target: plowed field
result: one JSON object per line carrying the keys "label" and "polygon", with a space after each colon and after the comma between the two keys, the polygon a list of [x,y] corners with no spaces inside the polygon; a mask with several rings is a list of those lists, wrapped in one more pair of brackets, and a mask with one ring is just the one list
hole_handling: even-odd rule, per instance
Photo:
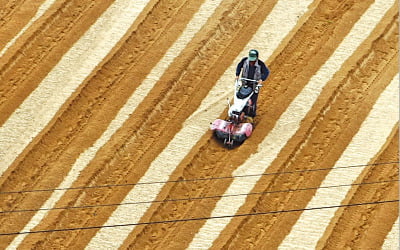
{"label": "plowed field", "polygon": [[[0,249],[307,249],[399,249],[399,230],[399,131],[399,12],[397,0],[146,0],[0,0]],[[240,146],[228,149],[214,137],[209,125],[214,119],[227,117],[227,99],[232,99],[236,65],[251,49],[256,49],[271,72],[260,91],[254,133]]]}

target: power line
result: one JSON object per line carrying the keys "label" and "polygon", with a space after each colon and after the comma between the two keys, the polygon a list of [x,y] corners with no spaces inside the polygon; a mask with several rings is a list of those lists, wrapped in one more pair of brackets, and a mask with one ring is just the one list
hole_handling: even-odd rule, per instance
{"label": "power line", "polygon": [[85,230],[107,228],[134,226],[146,225],[161,224],[170,223],[185,222],[205,220],[230,218],[239,217],[253,216],[273,214],[293,212],[298,212],[316,210],[337,208],[346,207],[352,207],[366,205],[376,205],[380,204],[389,203],[399,202],[399,200],[383,200],[385,201],[380,201],[361,203],[348,204],[309,208],[297,209],[283,210],[263,212],[251,213],[233,215],[215,216],[205,217],[191,218],[171,220],[156,221],[150,222],[131,223],[125,224],[104,225],[100,226],[80,227],[73,228],[53,229],[46,230],[28,231],[18,232],[4,233],[0,233],[0,236],[6,236],[26,234],[44,233],[61,232],[70,231]]}
{"label": "power line", "polygon": [[40,189],[32,190],[27,190],[5,191],[1,191],[0,195],[5,194],[25,193],[44,192],[64,191],[71,190],[94,189],[103,188],[118,187],[122,187],[142,185],[166,184],[170,183],[193,182],[214,180],[218,180],[240,178],[244,178],[260,176],[291,174],[303,173],[307,172],[326,171],[331,170],[353,168],[374,166],[395,164],[400,162],[396,161],[397,162],[388,162],[367,164],[346,166],[340,167],[334,167],[314,169],[299,170],[293,171],[274,172],[270,173],[254,174],[243,175],[229,176],[215,177],[203,178],[176,180],[163,181],[141,182],[135,183],[113,184],[90,186],[73,187],[63,188]]}
{"label": "power line", "polygon": [[280,190],[259,192],[245,193],[239,194],[217,195],[213,196],[197,197],[181,198],[177,199],[155,200],[151,201],[129,202],[123,203],[105,204],[101,204],[81,206],[58,207],[54,208],[27,209],[16,210],[0,211],[0,214],[13,213],[35,212],[42,211],[60,210],[81,209],[88,209],[102,207],[122,206],[127,205],[134,205],[154,203],[177,202],[187,201],[191,201],[209,199],[225,198],[230,197],[244,196],[255,195],[260,195],[274,193],[284,193],[301,191],[305,191],[321,189],[337,188],[349,186],[357,186],[368,185],[389,183],[393,182],[397,182],[400,180],[389,180],[387,181],[371,182],[361,183],[357,183],[337,185],[317,187],[313,187],[294,189]]}

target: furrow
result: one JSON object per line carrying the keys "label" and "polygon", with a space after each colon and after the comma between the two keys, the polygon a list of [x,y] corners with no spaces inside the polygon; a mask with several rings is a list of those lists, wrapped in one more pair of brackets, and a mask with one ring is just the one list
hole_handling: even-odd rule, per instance
{"label": "furrow", "polygon": [[[280,249],[399,249],[398,203],[399,155],[399,47],[398,0],[255,0],[251,1],[223,0],[0,0],[0,249]],[[227,100],[233,96],[235,66],[250,50],[257,49],[271,72],[260,93],[252,136],[239,146],[229,150],[215,136],[209,125],[216,118],[227,119]],[[345,206],[365,202],[369,205]]]}
{"label": "furrow", "polygon": [[[185,147],[189,151],[190,149],[207,129],[209,122],[209,115],[213,116],[212,114],[218,115],[223,108],[219,103],[217,107],[213,107],[209,109],[204,107],[205,104],[207,106],[211,103],[203,100],[202,105],[192,116],[185,121],[183,129],[176,135],[167,147],[152,163],[145,176],[141,178],[141,181],[154,180],[152,179],[164,180],[173,172],[175,167],[185,156],[187,150],[175,150],[173,149]],[[153,185],[151,189],[138,187],[130,192],[124,201],[130,201],[135,200],[139,197],[148,197],[147,201],[154,199],[162,186],[163,185]],[[130,238],[139,240],[131,244],[127,241],[122,247],[136,247],[151,244],[152,248],[163,245],[163,241],[165,235],[159,235],[156,241],[146,241],[148,235],[136,235],[141,232],[141,228],[137,228],[138,232],[134,232]],[[207,99],[211,96],[213,98],[226,89],[232,78],[231,71],[228,70],[224,75],[206,98]],[[128,219],[130,209],[122,207],[112,214],[112,219],[106,224],[114,223]],[[134,222],[138,220],[149,205],[146,205],[135,208],[135,215]],[[174,240],[174,245],[170,247],[183,247],[188,241]],[[285,33],[281,34],[270,40],[272,44],[279,44],[279,40],[283,38]],[[306,8],[307,4],[303,3],[298,9],[293,9],[294,12],[300,14],[305,10],[300,7]],[[225,150],[214,144],[212,148],[209,152],[215,153],[216,149],[223,153]],[[110,230],[105,229],[102,234],[97,238],[101,239],[103,235],[107,234]],[[288,33],[292,26],[289,26],[292,22],[284,28]],[[268,21],[263,23],[261,30],[268,24]],[[273,19],[277,13],[272,10],[274,13],[269,21]],[[174,175],[170,178],[175,179],[174,177],[180,178],[179,175]],[[146,216],[140,220],[149,221]],[[270,46],[266,51],[269,49],[273,50],[274,46]],[[206,161],[210,159],[207,155],[204,159]],[[261,42],[265,36],[259,38]],[[113,230],[118,234],[120,230]],[[216,161],[214,160],[210,162],[211,165]],[[272,35],[270,34],[263,34],[267,36]],[[264,48],[262,45],[257,48]],[[222,82],[224,87],[220,86]],[[164,228],[159,231],[163,232]],[[261,16],[256,14],[253,16]],[[128,221],[132,221],[131,217]]]}
{"label": "furrow", "polygon": [[[74,160],[83,149],[91,145],[95,141],[96,137],[113,118],[107,114],[116,113],[123,104],[127,97],[138,85],[137,80],[142,76],[127,77],[123,77],[123,73],[135,69],[144,70],[149,64],[138,63],[138,58],[142,57],[142,48],[144,51],[154,49],[158,44],[148,43],[149,39],[156,39],[163,32],[155,33],[154,37],[148,35],[149,26],[155,28],[161,22],[157,19],[132,33],[131,37],[121,49],[99,69],[93,73],[89,80],[86,81],[80,89],[57,117],[51,127],[44,133],[36,144],[24,155],[17,160],[17,164],[9,169],[5,176],[11,172],[18,174],[16,169],[26,166],[31,166],[44,171],[43,166],[49,165],[55,168],[59,168],[69,163],[62,160],[62,154],[66,154],[70,160]],[[153,18],[159,14],[156,12],[148,16],[148,20]],[[164,11],[165,5],[158,6],[158,11]],[[67,152],[69,147],[73,147],[77,152]],[[130,50],[141,51],[140,53],[133,54]],[[61,160],[60,165],[54,165]],[[168,16],[167,12],[164,16],[164,19]],[[12,189],[12,183],[8,189]],[[169,1],[167,5],[173,2]]]}
{"label": "furrow", "polygon": [[[36,30],[32,34],[14,53],[4,65],[1,65],[0,74],[3,83],[0,87],[0,125],[4,125],[5,122],[10,116],[37,87],[40,83],[58,62],[61,58],[88,28],[113,1],[87,1],[65,0],[58,9],[44,20],[41,20],[41,26],[36,26]],[[68,77],[63,81],[68,82]]]}
{"label": "furrow", "polygon": [[0,28],[2,28],[6,23],[10,21],[15,14],[14,13],[19,11],[22,5],[24,4],[25,0],[13,0],[9,1],[3,0],[4,1],[0,1],[0,6],[2,6],[2,8],[0,12]]}
{"label": "furrow", "polygon": [[[397,90],[399,79],[397,74],[388,86],[382,93],[373,108],[348,146],[334,166],[348,166],[355,162],[362,164],[366,164],[377,155],[386,142],[398,121],[398,109],[392,104],[398,100],[398,94],[395,90]],[[281,249],[287,249],[295,245],[302,249],[317,248],[317,243],[321,238],[326,228],[339,208],[337,208],[314,211],[304,211],[280,246]],[[342,204],[351,186],[344,186],[334,190],[336,191],[319,189],[307,205],[307,207],[316,207]],[[321,185],[322,186],[336,185],[354,182],[365,168],[342,169],[330,172],[325,178]],[[362,147],[371,141],[375,142],[369,147]],[[302,240],[307,233],[307,241]],[[377,124],[379,124],[379,129],[375,129]]]}
{"label": "furrow", "polygon": [[[263,142],[259,145],[257,153],[250,156],[245,163],[238,167],[233,174],[237,175],[258,174],[262,173],[268,169],[287,143],[301,126],[302,121],[320,95],[322,90],[341,67],[341,64],[345,62],[355,51],[358,47],[368,36],[385,12],[382,12],[381,6],[382,2],[377,4],[371,5],[365,14],[359,19],[350,32],[340,44],[332,55],[311,79],[301,92],[280,117],[272,131],[264,138]],[[221,231],[230,221],[229,217],[224,219],[207,221],[201,229],[195,236],[190,247],[210,247]],[[223,216],[237,213],[239,209],[245,202],[246,197],[242,196],[241,197],[229,198],[219,200],[211,216]],[[262,176],[257,176],[252,178],[243,178],[234,179],[224,194],[245,193],[250,192]],[[265,237],[261,230],[256,236]],[[275,204],[270,200],[268,204]],[[357,33],[362,35],[353,36]],[[379,15],[374,12],[378,11]]]}
{"label": "furrow", "polygon": [[[53,119],[54,114],[58,111],[62,115],[62,111],[58,110],[64,102],[81,83],[111,50],[130,27],[141,12],[141,8],[145,7],[148,1],[136,2],[134,5],[120,0],[111,6],[68,52],[35,91],[20,108],[20,112],[15,115],[15,119],[9,123],[13,125],[20,124],[16,126],[9,126],[18,129],[26,128],[22,135],[33,136],[41,131],[41,127],[52,120],[59,121],[64,118],[74,120],[70,118],[73,111],[66,116],[59,116]],[[43,187],[51,187],[62,181],[63,175],[69,168],[74,154],[79,154],[85,144],[80,147],[65,150],[66,146],[61,144],[63,139],[62,126],[51,126],[55,122],[51,122],[49,132],[38,136],[38,142],[31,145],[33,149],[26,152],[22,157],[27,156],[15,162],[1,178],[1,190],[24,189],[33,189]],[[41,205],[50,194],[35,194],[31,196],[27,195],[13,195],[1,200],[1,206],[3,210]],[[1,230],[13,230],[12,224],[16,228],[22,227],[30,217],[26,216],[3,216],[1,220],[3,226]],[[60,74],[71,81],[66,85],[57,80]],[[5,135],[9,135],[4,125],[0,131]],[[24,118],[30,118],[31,116],[36,118],[32,121],[27,121],[24,125]],[[67,146],[71,144],[72,137],[67,139]],[[14,152],[10,149],[5,152],[11,155]],[[110,22],[112,26],[104,26],[105,22]],[[42,112],[41,118],[33,114]],[[75,62],[74,67],[65,65]],[[21,140],[16,146],[23,147]],[[112,36],[104,41],[103,36]],[[118,8],[126,9],[122,13]],[[46,178],[50,174],[55,178]],[[5,167],[8,159],[3,162]],[[1,136],[2,140],[7,137]],[[105,90],[99,88],[100,92]],[[91,89],[96,87],[91,85]],[[66,105],[67,110],[70,105]],[[81,123],[81,119],[76,122]],[[51,134],[47,138],[46,134]]]}
{"label": "furrow", "polygon": [[[219,175],[229,175],[229,171],[232,171],[235,166],[243,161],[242,157],[246,158],[246,151],[230,153],[223,150],[217,151],[221,146],[212,142],[205,143],[204,147],[195,147],[194,152],[201,152],[197,154],[194,160],[190,160],[190,163],[180,164],[183,166],[187,165],[183,178],[188,179]],[[175,193],[184,195],[184,197],[193,197],[213,195],[220,190],[224,189],[226,183],[217,183],[213,184],[202,182],[195,185],[188,186],[184,184],[175,185],[171,191],[171,195],[164,198],[171,199],[178,198],[181,196],[173,194]],[[187,206],[171,204],[166,204],[161,207],[158,212],[154,210],[154,218],[161,218],[170,219],[192,217],[196,215],[204,216],[207,210],[195,208],[198,202],[190,202]],[[152,232],[150,228],[163,228],[156,231],[161,232],[170,232],[173,236],[188,234],[197,228],[192,225],[203,223],[191,222],[184,226],[176,225],[177,230],[168,230],[176,226],[171,224],[167,225],[148,226],[146,230],[143,234]],[[143,239],[134,244],[140,245],[140,241],[144,245],[145,238],[139,234],[136,238]],[[152,220],[156,220],[149,217],[141,219],[145,221]],[[299,31],[306,33],[307,28],[312,26],[313,24]],[[184,241],[176,240],[177,244],[184,244]],[[211,204],[216,201],[205,201],[206,204]],[[162,234],[158,237],[166,239]],[[242,145],[240,149],[241,150],[246,145]],[[286,55],[292,55],[291,51]],[[326,37],[322,37],[321,40],[326,39]],[[255,47],[262,47],[262,44]],[[300,65],[302,60],[298,60]],[[193,126],[192,131],[196,131]],[[314,42],[315,40],[309,39]],[[156,244],[162,244],[158,242]],[[208,150],[203,149],[208,148]]]}
{"label": "furrow", "polygon": [[[111,172],[116,173],[118,172],[117,167],[122,168],[120,167],[124,168],[127,166],[123,164],[120,165],[122,166],[116,166],[111,169],[101,167],[101,168],[105,173],[104,175],[108,177],[110,177],[110,175],[111,174],[106,172],[108,171],[113,171]],[[117,149],[117,153],[115,155],[113,154],[109,156],[106,155],[106,157],[121,157]],[[149,117],[155,119],[160,119],[160,118],[156,112],[155,115],[150,115]],[[137,123],[135,120],[134,124],[136,125],[142,126],[141,123],[140,119]],[[109,155],[109,152],[114,152],[114,150],[110,151],[107,149],[102,152],[107,152]],[[142,117],[142,116],[138,115],[140,116],[136,116],[132,118],[137,121],[138,117]],[[218,36],[222,36],[222,34],[218,32],[216,33]],[[187,6],[193,6],[193,4],[188,3]],[[115,162],[115,159],[112,159],[110,163]],[[147,119],[148,117],[144,116],[143,115],[143,119]],[[183,74],[187,74],[187,72],[183,70]],[[172,113],[167,111],[164,113],[168,114]],[[198,59],[193,59],[197,62],[200,60]],[[127,146],[123,144],[122,143],[122,147],[125,147]],[[139,90],[142,90],[143,90],[140,85]],[[134,141],[133,139],[128,137],[128,140],[131,139]],[[133,147],[136,148],[144,148],[142,147]],[[92,181],[90,177],[88,181]],[[207,34],[210,32],[208,31],[205,33]],[[132,131],[127,131],[130,133],[132,133]],[[224,13],[220,13],[221,16]],[[170,94],[166,96],[171,96],[171,94]],[[133,156],[131,160],[134,160]],[[165,102],[164,103],[161,105],[165,105]],[[151,108],[152,108],[152,106],[148,106]],[[172,108],[173,108],[173,106],[169,106]],[[121,141],[124,143],[127,143],[123,141]],[[130,171],[128,170],[130,169],[126,170],[124,171]],[[189,13],[187,12],[182,12],[185,13]],[[144,125],[145,125],[146,128],[146,122]],[[173,91],[173,93],[177,93],[175,92]],[[156,107],[156,110],[158,113],[157,109]],[[141,143],[140,141],[139,139],[139,143]],[[121,155],[125,157],[127,157],[123,155]],[[111,177],[115,177],[114,175]],[[169,58],[166,59],[169,60]],[[185,59],[186,61],[187,59],[187,58]],[[163,86],[162,86],[163,88],[165,87]],[[160,95],[163,96],[163,95],[164,94]],[[135,98],[135,96],[132,97]],[[167,105],[168,103],[168,102],[166,103]],[[101,177],[100,175],[99,179]],[[206,10],[209,11],[211,10]],[[199,43],[194,43],[197,44]],[[206,45],[209,46],[211,45]],[[184,100],[186,99],[181,99]],[[100,159],[103,160],[105,159]],[[212,2],[211,4],[213,4]],[[177,18],[179,18],[178,16]],[[205,20],[207,20],[206,18]],[[191,32],[190,30],[189,32]],[[184,56],[182,57],[184,58]],[[156,75],[155,77],[157,77]],[[173,90],[175,90],[174,88]],[[138,91],[140,92],[142,91]],[[130,102],[132,102],[131,100]],[[147,145],[146,147],[148,147]],[[121,148],[123,149],[125,148]],[[121,153],[123,153],[122,151]],[[127,158],[123,158],[125,159]],[[139,138],[140,140],[140,137]]]}
{"label": "furrow", "polygon": [[7,61],[3,56],[10,47],[15,44],[15,43],[39,18],[43,16],[43,15],[56,0],[44,0],[42,1],[25,1],[20,7],[16,13],[8,20],[3,20],[5,19],[0,17],[0,20],[4,21],[0,23],[0,41],[1,41],[0,48],[0,56],[2,62]]}
{"label": "furrow", "polygon": [[[182,108],[188,100],[187,96],[197,96],[192,93],[199,92],[197,93],[204,95],[208,85],[210,89],[214,82],[205,80],[205,76],[210,77],[206,75],[209,70],[207,67],[211,67],[218,58],[211,56],[224,53],[215,43],[209,42],[199,43],[197,39],[204,41],[208,41],[219,40],[222,44],[231,42],[230,36],[236,36],[241,35],[240,31],[235,30],[240,22],[240,19],[233,24],[224,21],[230,18],[225,15],[231,11],[221,8],[213,18],[208,21],[212,24],[207,28],[203,29],[199,36],[187,46],[188,48],[170,68],[176,69],[176,66],[183,65],[181,60],[192,62],[186,67],[192,70],[182,69],[177,76],[174,69],[164,75],[160,82],[171,81],[170,78],[179,80],[177,85],[168,85],[169,92],[165,92],[161,91],[163,100],[156,99],[156,106],[145,104],[147,116],[143,116],[144,122],[137,120],[141,116],[136,113],[141,111],[135,111],[132,118],[126,123],[135,126],[141,126],[136,129],[128,128],[124,133],[129,133],[136,132],[133,136],[128,134],[127,141],[122,141],[121,149],[111,150],[107,147],[101,152],[108,158],[113,157],[109,160],[105,159],[108,163],[106,168],[100,166],[105,166],[97,162],[104,162],[104,158],[99,157],[90,165],[97,168],[101,168],[102,173],[94,172],[96,179],[89,178],[88,181],[100,183],[112,181],[117,184],[125,179],[132,181],[139,177],[142,170],[126,168],[134,163],[133,167],[140,166],[145,166],[152,157],[153,151],[162,149],[162,144],[152,142],[163,137],[173,136],[170,128],[173,128],[174,122],[179,124],[182,119],[178,117],[182,115],[187,117],[190,111]],[[105,199],[112,194],[116,196],[115,192],[108,192],[103,196],[97,196],[87,200],[91,203],[101,202],[100,198]],[[151,91],[155,93],[160,93],[160,88],[165,89],[165,85],[158,85]],[[210,12],[211,9],[205,6],[203,13]],[[121,199],[123,194],[121,191],[116,198]],[[197,53],[192,52],[194,44],[200,48],[193,50]],[[220,72],[225,68],[220,66],[216,67]],[[153,138],[150,133],[160,133],[160,137],[156,134]],[[176,113],[172,121],[170,117],[171,113]],[[204,62],[207,57],[211,62],[207,64]],[[195,97],[191,100],[201,100],[202,98]],[[166,122],[162,124],[158,124],[160,119]],[[131,154],[132,150],[138,151],[136,154]],[[111,156],[108,152],[117,152]],[[199,91],[200,86],[206,89]],[[182,94],[178,94],[182,91],[189,92]],[[211,6],[217,4],[210,1]],[[188,89],[182,87],[191,85]],[[207,22],[207,18],[200,16]],[[147,141],[141,141],[142,138],[147,139]],[[187,56],[193,57],[193,59],[188,59]],[[107,200],[109,201],[115,199],[115,197]],[[232,6],[242,5],[237,3]],[[182,110],[177,113],[176,109]],[[106,152],[108,156],[102,152]],[[87,218],[91,220],[94,218]]]}
{"label": "furrow", "polygon": [[[364,55],[360,47],[349,62],[343,65],[337,77],[328,83],[314,108],[309,111],[308,118],[305,118],[299,131],[295,134],[269,168],[268,172],[288,172],[300,170],[311,170],[321,168],[327,168],[333,165],[358,129],[379,94],[397,71],[396,28],[396,17],[385,18],[390,21],[388,26],[371,45],[364,45]],[[271,248],[276,248],[295,221],[299,214],[283,213],[281,214],[267,215],[259,218],[251,217],[231,223],[230,229],[225,230],[222,235],[232,235],[229,240],[221,238],[222,242],[226,240],[228,245],[253,243],[255,248],[259,244]],[[258,198],[256,205],[251,205],[257,198],[251,196],[252,202],[247,202],[246,207],[239,212],[245,214],[248,210],[262,212],[304,208],[316,190],[298,192],[270,193]],[[275,190],[295,190],[301,188],[318,187],[328,172],[323,170],[305,173],[289,175],[268,176],[260,178],[255,188],[259,192],[271,192]],[[249,237],[249,231],[253,232],[254,237]],[[384,39],[389,32],[390,39]]]}
{"label": "furrow", "polygon": [[[335,215],[327,229],[325,230],[325,234],[318,243],[317,248],[322,249],[342,249],[346,248],[357,249],[364,249],[368,248],[377,249],[382,247],[386,236],[390,231],[393,225],[398,218],[398,204],[392,203],[393,204],[381,205],[363,206],[351,208],[340,209]],[[370,163],[378,165],[366,168],[355,182],[358,183],[371,183],[378,182],[380,184],[357,186],[351,189],[343,202],[348,204],[361,203],[370,201],[393,200],[398,199],[399,195],[398,175],[399,177],[398,163],[394,164],[380,165],[378,163],[387,162],[399,162],[398,126],[395,126],[395,131],[393,132],[387,145],[377,157]]]}

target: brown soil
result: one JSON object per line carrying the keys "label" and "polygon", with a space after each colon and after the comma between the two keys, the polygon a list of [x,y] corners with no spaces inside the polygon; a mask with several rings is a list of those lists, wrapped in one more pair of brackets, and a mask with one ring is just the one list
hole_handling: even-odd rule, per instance
{"label": "brown soil", "polygon": [[[40,209],[52,192],[4,193],[15,190],[55,189],[61,183],[80,154],[95,143],[130,97],[183,31],[204,0],[151,0],[123,38],[72,95],[43,130],[32,141],[0,177],[0,234],[21,231],[37,212],[7,213],[1,211]],[[248,41],[244,38],[253,36],[278,0],[259,0],[247,1],[225,0],[202,28],[173,62],[125,123],[99,151],[73,184],[76,187],[137,183],[152,163],[184,125],[185,120],[196,110],[218,79],[242,52]],[[255,152],[258,146],[273,128],[281,115],[335,50],[373,1],[339,0],[315,0],[306,20],[298,25],[274,54],[266,62],[272,73],[259,96],[255,132],[245,143],[236,149],[228,150],[213,138],[211,131],[205,133],[171,175],[169,180],[185,180],[229,176]],[[301,127],[285,146],[269,168],[268,172],[307,170],[333,167],[367,116],[381,93],[398,72],[398,9],[395,5],[384,17],[365,41],[327,84],[317,101],[302,122]],[[0,59],[0,127],[5,122],[54,67],[60,59],[114,1],[98,0],[85,1],[73,0],[58,0],[42,17],[30,27]],[[340,209],[317,245],[322,249],[352,249],[379,248],[398,216],[398,203]],[[213,249],[276,249],[300,217],[300,212],[233,218],[214,243]],[[289,175],[266,175],[261,178],[252,192],[265,192],[249,196],[238,213],[275,211],[305,208],[317,189],[295,192],[275,192],[271,191],[318,187],[329,171],[313,171]],[[204,224],[205,219],[185,222],[154,224],[135,227],[123,244],[121,248],[140,249],[182,249],[188,247],[193,237]],[[369,166],[358,178],[359,183],[391,181],[372,185],[354,186],[346,197],[346,203],[359,203],[377,200],[398,199],[398,164]],[[98,226],[104,224],[117,206],[51,210],[34,230],[47,230]],[[141,222],[209,217],[219,200],[216,198],[175,202],[153,203],[142,218]],[[0,35],[1,47],[15,36],[30,20],[44,1],[25,0],[0,1]],[[83,249],[100,229],[28,234],[20,248],[49,249],[55,248]],[[90,206],[121,203],[134,185],[116,187],[68,190],[55,207]],[[217,197],[223,195],[231,183],[232,178],[191,182],[174,182],[164,185],[156,200],[165,200],[195,197]],[[394,130],[381,151],[370,163],[398,162],[398,132]],[[0,236],[0,249],[8,246],[17,235]]]}

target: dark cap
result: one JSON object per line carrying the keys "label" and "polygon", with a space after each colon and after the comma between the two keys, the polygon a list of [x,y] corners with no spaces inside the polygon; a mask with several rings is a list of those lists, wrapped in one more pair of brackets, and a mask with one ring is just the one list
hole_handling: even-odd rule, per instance
{"label": "dark cap", "polygon": [[257,60],[258,56],[258,51],[254,49],[251,49],[249,52],[249,57],[248,57],[250,61],[254,61]]}

